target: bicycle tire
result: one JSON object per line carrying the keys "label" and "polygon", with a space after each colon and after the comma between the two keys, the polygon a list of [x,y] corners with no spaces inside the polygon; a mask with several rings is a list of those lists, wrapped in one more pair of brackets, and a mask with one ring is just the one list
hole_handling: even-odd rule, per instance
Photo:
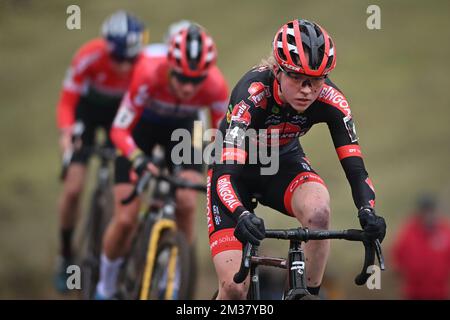
{"label": "bicycle tire", "polygon": [[187,282],[188,282],[187,297],[186,299],[190,300],[194,299],[196,293],[197,287],[198,268],[197,261],[197,254],[196,245],[194,244],[189,247],[189,264],[190,262],[189,271],[189,276]]}
{"label": "bicycle tire", "polygon": [[99,278],[99,272],[102,237],[112,214],[112,208],[111,204],[112,194],[106,190],[96,189],[93,194],[87,219],[82,236],[81,253],[79,259],[81,263],[82,276],[81,280],[82,284],[82,299],[89,300],[94,298],[96,286]]}
{"label": "bicycle tire", "polygon": [[[148,295],[145,297],[150,300],[170,300],[174,299],[179,300],[184,300],[189,299],[189,288],[191,284],[189,283],[191,265],[190,260],[191,254],[185,236],[177,230],[167,229],[162,231],[157,247],[154,262],[152,276],[149,283],[145,283],[145,278],[142,282],[142,286],[148,285]],[[174,279],[171,281],[164,281],[168,279]],[[167,283],[166,287],[160,288],[166,284]],[[168,275],[172,273],[172,278]]]}
{"label": "bicycle tire", "polygon": [[122,267],[119,275],[118,288],[118,298],[126,300],[139,300],[140,285],[144,270],[147,252],[148,243],[155,220],[155,214],[150,212],[147,215],[143,223],[139,226],[129,252]]}

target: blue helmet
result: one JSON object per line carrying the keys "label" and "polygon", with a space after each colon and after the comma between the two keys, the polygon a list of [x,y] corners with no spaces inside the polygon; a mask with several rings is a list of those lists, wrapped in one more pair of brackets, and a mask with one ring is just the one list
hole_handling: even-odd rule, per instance
{"label": "blue helmet", "polygon": [[135,17],[124,11],[117,11],[105,20],[101,28],[102,35],[107,42],[110,53],[113,58],[119,61],[132,60],[136,58],[144,44],[146,40],[146,34],[144,24]]}

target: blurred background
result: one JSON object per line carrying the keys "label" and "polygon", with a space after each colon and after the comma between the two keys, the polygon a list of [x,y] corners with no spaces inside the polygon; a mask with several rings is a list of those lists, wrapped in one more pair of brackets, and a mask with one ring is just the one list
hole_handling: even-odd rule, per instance
{"label": "blurred background", "polygon": [[[387,270],[382,274],[381,291],[354,286],[353,278],[360,270],[363,258],[362,245],[345,242],[333,241],[326,273],[337,297],[347,299],[401,299],[400,280],[393,271],[390,251],[397,232],[411,214],[418,194],[425,189],[436,196],[444,216],[448,215],[450,192],[450,99],[447,91],[450,86],[448,59],[450,55],[450,3],[446,1],[427,2],[423,1],[315,1],[285,0],[209,1],[205,0],[125,1],[112,0],[82,1],[64,1],[0,0],[0,275],[0,298],[39,299],[60,299],[51,286],[58,240],[56,202],[61,186],[58,178],[61,162],[58,148],[55,110],[65,72],[75,51],[83,44],[98,35],[102,21],[116,9],[126,9],[145,21],[150,31],[150,42],[161,42],[169,24],[180,19],[193,20],[205,26],[216,41],[219,53],[218,64],[232,88],[242,75],[270,53],[271,42],[277,29],[288,20],[299,17],[317,21],[333,36],[337,49],[337,66],[330,77],[349,98],[367,169],[375,186],[377,197],[377,212],[387,219],[388,232],[384,242]],[[315,168],[328,185],[332,202],[331,229],[359,228],[357,213],[352,200],[349,186],[334,150],[326,125],[317,125],[302,141],[305,150]],[[197,220],[200,277],[197,299],[209,299],[216,288],[216,279],[209,251],[205,213],[199,210]],[[262,206],[257,211],[271,228],[297,226],[297,222]],[[72,3],[81,7],[81,30],[66,29],[67,8]],[[371,3],[381,8],[381,30],[369,30],[365,24],[369,14],[365,11]],[[266,245],[267,252],[282,257],[287,253],[287,243]]]}

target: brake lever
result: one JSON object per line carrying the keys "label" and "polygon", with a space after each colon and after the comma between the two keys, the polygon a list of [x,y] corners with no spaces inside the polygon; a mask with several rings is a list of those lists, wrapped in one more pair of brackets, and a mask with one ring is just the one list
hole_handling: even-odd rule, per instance
{"label": "brake lever", "polygon": [[250,259],[251,253],[253,246],[251,243],[247,243],[249,244],[244,248],[246,249],[244,253],[244,266],[247,268],[251,267],[250,266]]}
{"label": "brake lever", "polygon": [[120,200],[123,205],[126,205],[130,203],[138,196],[142,194],[147,186],[147,185],[152,177],[152,175],[150,172],[146,171],[143,175],[138,181],[136,185],[130,195],[129,195],[124,199]]}
{"label": "brake lever", "polygon": [[145,171],[144,175],[142,177],[138,182],[136,188],[137,194],[142,194],[149,182],[152,177],[152,175],[149,171]]}
{"label": "brake lever", "polygon": [[384,271],[385,269],[384,259],[381,247],[381,245],[378,239],[376,239],[375,242],[376,255],[380,265],[380,269]]}
{"label": "brake lever", "polygon": [[241,283],[244,281],[248,274],[250,270],[250,260],[252,249],[253,246],[249,243],[248,243],[244,246],[242,255],[241,264],[238,272],[234,274],[233,279],[233,281],[237,283]]}

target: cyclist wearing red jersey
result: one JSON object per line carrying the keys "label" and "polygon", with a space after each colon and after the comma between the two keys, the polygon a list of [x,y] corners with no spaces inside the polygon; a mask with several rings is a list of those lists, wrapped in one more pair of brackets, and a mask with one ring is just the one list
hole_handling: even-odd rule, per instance
{"label": "cyclist wearing red jersey", "polygon": [[[239,268],[242,252],[242,243],[248,242],[258,245],[264,237],[264,222],[252,212],[255,206],[251,201],[254,196],[262,204],[296,218],[305,227],[313,229],[328,229],[330,212],[329,195],[324,182],[311,166],[303,151],[298,138],[306,133],[314,124],[323,122],[327,124],[340,161],[351,187],[361,226],[374,238],[383,240],[386,227],[384,219],[376,215],[374,210],[375,196],[374,189],[365,169],[348,102],[342,92],[328,79],[327,74],[335,68],[336,56],[334,43],[326,31],[315,23],[304,20],[293,20],[282,26],[275,35],[272,56],[260,66],[249,71],[237,84],[231,94],[229,114],[221,121],[220,130],[224,138],[220,162],[215,163],[208,172],[207,217],[211,251],[219,282],[218,299],[244,299],[247,293],[249,281],[239,284],[233,283],[233,276]],[[309,241],[305,246],[305,253],[308,264],[307,284],[310,293],[318,295],[329,251],[329,241]],[[265,138],[277,138],[275,142],[279,149],[276,154],[280,167],[274,175],[261,174],[264,164],[260,160],[255,164],[250,146],[256,142],[261,147],[275,144]],[[250,129],[261,130],[256,138],[249,136]]]}
{"label": "cyclist wearing red jersey", "polygon": [[74,147],[72,140],[75,128],[82,129],[81,140],[81,147],[77,144],[64,180],[63,190],[59,200],[58,209],[61,232],[61,257],[58,264],[58,271],[56,282],[57,289],[63,292],[67,290],[66,283],[66,268],[72,260],[71,240],[77,216],[80,195],[85,181],[86,171],[86,166],[89,156],[89,147],[93,145],[96,128],[103,128],[108,132],[121,100],[129,85],[133,66],[139,55],[144,42],[145,34],[144,25],[135,17],[123,11],[118,11],[105,20],[101,28],[102,37],[90,41],[81,47],[75,55],[67,72],[57,110],[57,124],[60,131],[60,147],[62,152],[66,153]]}
{"label": "cyclist wearing red jersey", "polygon": [[[172,132],[177,129],[185,129],[191,132],[199,111],[205,107],[209,109],[213,127],[224,116],[228,99],[228,88],[223,75],[215,64],[216,58],[216,50],[214,42],[204,29],[195,23],[191,23],[171,37],[167,56],[147,56],[140,61],[133,76],[132,82],[121,104],[111,130],[111,138],[123,155],[117,159],[114,190],[115,202],[115,214],[104,236],[103,253],[101,259],[100,280],[97,286],[97,298],[111,298],[116,290],[116,281],[120,265],[129,248],[137,220],[137,216],[140,203],[139,198],[127,205],[122,205],[120,201],[128,196],[134,188],[130,180],[130,173],[133,169],[139,175],[146,169],[151,169],[151,153],[154,146],[159,145],[165,149],[166,161],[170,170],[181,177],[196,183],[202,182],[202,163],[183,163],[179,166],[174,166],[171,156],[172,149],[179,142],[171,141]],[[176,219],[178,227],[184,232],[190,244],[194,243],[194,216],[196,208],[196,192],[188,190],[178,190],[176,195],[177,205]]]}

